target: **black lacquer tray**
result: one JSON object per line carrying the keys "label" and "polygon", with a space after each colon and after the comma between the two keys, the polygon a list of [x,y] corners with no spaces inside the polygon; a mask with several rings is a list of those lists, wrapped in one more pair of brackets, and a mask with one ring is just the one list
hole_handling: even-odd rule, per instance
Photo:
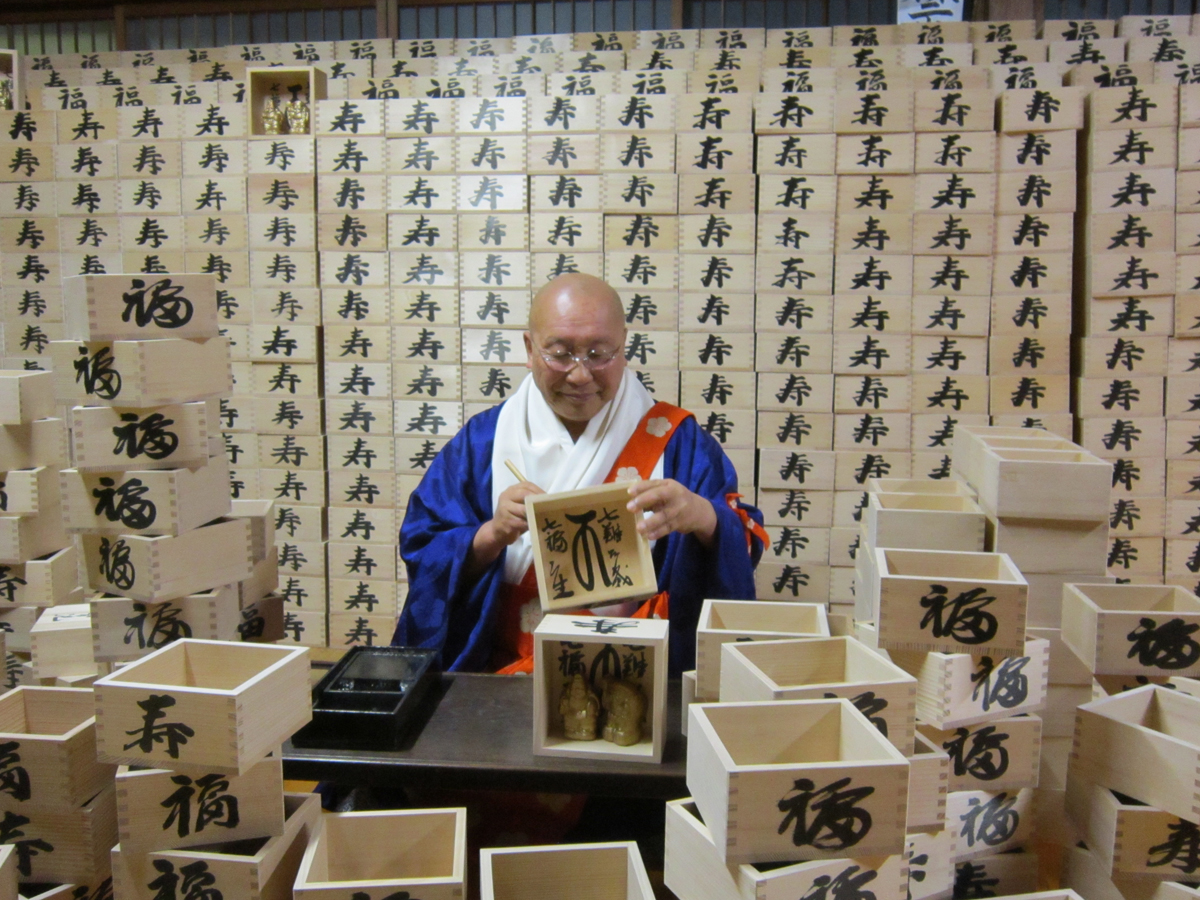
{"label": "black lacquer tray", "polygon": [[408,724],[432,686],[439,681],[440,669],[436,651],[406,647],[354,647],[315,686],[312,693],[313,720],[294,735],[291,742],[297,747],[388,750],[397,748]]}

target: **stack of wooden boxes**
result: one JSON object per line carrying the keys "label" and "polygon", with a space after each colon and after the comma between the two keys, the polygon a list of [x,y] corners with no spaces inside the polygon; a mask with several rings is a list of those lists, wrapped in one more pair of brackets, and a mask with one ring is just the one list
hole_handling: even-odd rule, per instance
{"label": "stack of wooden boxes", "polygon": [[1081,445],[1112,464],[1116,497],[1109,512],[1112,534],[1106,565],[1118,575],[1159,580],[1163,569],[1163,501],[1159,493],[1167,433],[1163,415],[1168,359],[1167,342],[1174,325],[1173,306],[1177,288],[1176,243],[1176,141],[1180,91],[1173,84],[1145,82],[1095,89],[1088,96],[1087,152],[1080,173],[1086,205],[1080,220],[1088,260],[1080,273],[1083,356],[1076,405]]}
{"label": "stack of wooden boxes", "polygon": [[[1177,200],[1174,234],[1177,269],[1173,316],[1169,323],[1151,322],[1156,328],[1156,343],[1165,344],[1163,370],[1166,377],[1164,414],[1167,420],[1164,460],[1144,460],[1137,469],[1123,474],[1124,480],[1138,490],[1135,513],[1148,520],[1154,515],[1159,498],[1149,499],[1150,492],[1164,487],[1164,580],[1184,587],[1193,592],[1200,590],[1200,546],[1195,529],[1200,523],[1200,505],[1196,501],[1195,488],[1200,482],[1200,468],[1196,464],[1198,396],[1200,392],[1196,374],[1197,355],[1200,346],[1195,343],[1200,316],[1200,206],[1195,202],[1200,184],[1200,85],[1182,84],[1179,88],[1179,126],[1176,182]],[[1146,570],[1144,584],[1159,580]],[[1194,64],[1195,51],[1189,51],[1188,61]],[[1119,491],[1125,487],[1118,483],[1113,486]],[[1174,65],[1187,67],[1182,61]]]}
{"label": "stack of wooden boxes", "polygon": [[183,638],[95,682],[96,748],[101,761],[118,764],[116,794],[117,835],[110,843],[114,886],[119,897],[134,898],[183,895],[201,888],[227,897],[250,896],[281,900],[290,896],[293,878],[321,812],[316,794],[284,794],[279,750],[282,741],[311,719],[308,650]]}
{"label": "stack of wooden boxes", "polygon": [[110,874],[109,849],[117,839],[117,813],[114,784],[114,766],[97,760],[96,717],[93,693],[91,689],[21,686],[0,697],[0,736],[4,753],[0,777],[0,840],[14,848],[19,882],[68,884],[67,893],[82,889],[83,896],[103,895]]}
{"label": "stack of wooden boxes", "polygon": [[243,621],[240,582],[253,580],[256,564],[272,551],[264,536],[263,510],[244,510],[259,516],[232,517],[228,463],[217,425],[219,397],[229,390],[227,340],[217,336],[215,283],[211,276],[146,277],[98,275],[67,280],[65,309],[68,340],[52,343],[57,396],[70,405],[74,468],[62,470],[63,514],[68,530],[79,533],[88,583],[102,594],[91,599],[91,622],[83,621],[85,658],[105,663],[137,658],[183,636],[237,641]]}
{"label": "stack of wooden boxes", "polygon": [[[62,419],[55,417],[53,377],[49,372],[7,371],[0,375],[0,395],[3,399],[3,426],[0,430],[0,466],[4,471],[0,490],[0,526],[3,530],[0,551],[0,613],[6,638],[8,686],[34,677],[35,665],[23,672],[21,667],[34,647],[30,631],[44,608],[79,603],[84,593],[79,586],[77,555],[64,529],[57,471],[67,460],[66,429]],[[71,676],[85,673],[91,656],[85,650],[83,661],[72,661],[67,653],[60,655],[40,654],[42,677]]]}
{"label": "stack of wooden boxes", "polygon": [[[1166,746],[1172,754],[1197,753],[1194,724],[1200,712],[1200,701],[1194,696],[1200,689],[1200,644],[1193,639],[1200,626],[1200,597],[1176,585],[1114,584],[1068,584],[1063,587],[1061,640],[1070,650],[1081,680],[1089,679],[1092,695],[1101,698],[1078,709],[1065,787],[1066,810],[1077,835],[1085,845],[1072,850],[1068,860],[1068,882],[1091,893],[1115,888],[1128,897],[1149,896],[1163,883],[1186,878],[1195,868],[1196,801],[1167,783],[1177,773],[1143,765]],[[1181,762],[1173,756],[1167,768],[1174,770]]]}
{"label": "stack of wooden boxes", "polygon": [[[1195,897],[1195,888],[1178,883],[1195,871],[1197,822],[1200,818],[1200,805],[1192,772],[1200,751],[1195,725],[1200,713],[1200,698],[1181,690],[1149,684],[1079,707],[1066,789],[1067,807],[1083,843],[1068,851],[1063,882],[1090,897],[1125,897],[1140,900],[1154,896]],[[1104,652],[1103,631],[1124,645],[1124,624],[1146,612],[1144,597],[1108,604],[1092,622],[1099,625],[1091,650]],[[1153,604],[1148,605],[1170,610],[1172,603]],[[1096,658],[1100,668],[1108,668],[1105,658]],[[1129,609],[1117,614],[1112,606],[1125,606]],[[1173,645],[1163,645],[1168,654]]]}

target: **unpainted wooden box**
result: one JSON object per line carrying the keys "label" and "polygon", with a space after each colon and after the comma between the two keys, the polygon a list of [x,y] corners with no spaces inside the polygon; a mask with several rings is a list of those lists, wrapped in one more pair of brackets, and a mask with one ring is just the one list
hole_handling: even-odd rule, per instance
{"label": "unpainted wooden box", "polygon": [[307,649],[186,639],[173,643],[95,682],[98,756],[107,762],[164,767],[203,767],[242,775],[311,718],[311,707]]}
{"label": "unpainted wooden box", "polygon": [[1006,554],[1023,574],[1078,573],[1101,575],[1105,572],[1108,550],[1109,528],[1107,519],[1093,520],[1071,519],[988,517],[989,549]]}
{"label": "unpainted wooden box", "polygon": [[1190,821],[1200,815],[1200,792],[1193,775],[1200,758],[1200,699],[1179,691],[1149,685],[1080,706],[1077,712],[1070,768],[1072,774],[1092,783],[1101,785]]}
{"label": "unpainted wooden box", "polygon": [[229,340],[225,337],[189,340],[158,336],[155,340],[73,341],[52,341],[49,348],[54,370],[54,395],[60,403],[148,407],[180,403],[228,394],[232,389]]}
{"label": "unpainted wooden box", "polygon": [[8,471],[45,466],[57,467],[67,464],[67,432],[64,420],[60,418],[44,418],[25,424],[0,428],[0,470]]}
{"label": "unpainted wooden box", "polygon": [[973,496],[974,493],[970,486],[955,478],[936,480],[924,478],[885,478],[868,478],[866,485],[868,491],[874,493],[886,493]]}
{"label": "unpainted wooden box", "polygon": [[233,584],[158,603],[148,603],[123,597],[101,595],[91,598],[91,653],[97,662],[127,661],[145,656],[173,641],[183,638],[220,641],[237,641],[242,618],[237,587]]}
{"label": "unpainted wooden box", "polygon": [[1016,449],[985,447],[980,458],[979,481],[971,483],[978,489],[980,506],[998,517],[1094,520],[1106,518],[1112,477],[1112,465],[1081,448],[1056,450]]}
{"label": "unpainted wooden box", "polygon": [[27,423],[54,415],[54,376],[48,371],[0,370],[0,425],[14,425]]}
{"label": "unpainted wooden box", "polygon": [[946,550],[969,552],[983,552],[986,529],[986,516],[974,501],[958,494],[902,493],[871,492],[868,496],[868,505],[863,516],[871,546],[910,549]]}
{"label": "unpainted wooden box", "polygon": [[1035,714],[990,719],[985,722],[945,730],[926,724],[918,725],[918,733],[949,754],[949,791],[980,790],[996,791],[1038,787],[1041,756],[1042,722]]}
{"label": "unpainted wooden box", "polygon": [[87,603],[54,606],[42,612],[30,631],[33,670],[38,678],[96,675],[98,671],[92,656],[90,610]]}
{"label": "unpainted wooden box", "polygon": [[[533,751],[534,755],[599,758],[621,761],[661,762],[665,738],[666,682],[668,663],[668,626],[664,620],[562,615],[546,615],[534,631],[534,690]],[[603,739],[607,715],[607,680],[620,679],[638,686],[645,701],[640,740],[628,747]],[[581,673],[596,702],[596,740],[575,740],[565,737],[561,707],[574,676]]]}
{"label": "unpainted wooden box", "polygon": [[64,334],[68,340],[89,342],[155,338],[163,337],[197,339],[218,337],[217,279],[212,275],[170,275],[157,278],[141,275],[106,275],[70,276],[63,281]]}
{"label": "unpainted wooden box", "polygon": [[0,563],[14,564],[51,554],[67,546],[71,541],[64,530],[59,503],[59,491],[56,483],[47,481],[44,486],[46,490],[40,493],[39,502],[44,509],[36,515],[0,516]]}
{"label": "unpainted wooden box", "polygon": [[679,900],[794,900],[822,887],[826,879],[836,879],[839,883],[868,884],[878,900],[904,900],[908,884],[902,854],[797,863],[778,867],[758,867],[753,864],[728,865],[721,860],[712,836],[692,798],[684,798],[666,803],[666,825],[664,883]]}
{"label": "unpainted wooden box", "polygon": [[[848,852],[885,855],[903,852],[909,771],[908,760],[845,699],[743,703],[691,704],[687,755],[687,783],[725,863],[770,862],[844,858]],[[827,831],[811,820],[813,802],[838,802],[845,815],[837,832]]]}
{"label": "unpainted wooden box", "polygon": [[824,604],[768,601],[750,601],[706,599],[702,605],[697,627],[696,651],[697,669],[697,698],[707,701],[717,700],[720,691],[721,647],[724,643],[803,637],[829,637],[829,628]]}
{"label": "unpainted wooden box", "polygon": [[269,757],[251,767],[245,774],[240,776],[202,770],[134,769],[123,766],[116,772],[116,791],[119,837],[123,852],[132,854],[284,835],[285,827],[282,763],[278,757]]}
{"label": "unpainted wooden box", "polygon": [[157,894],[159,877],[180,875],[187,866],[194,881],[207,882],[206,889],[216,891],[230,900],[287,900],[292,896],[292,885],[305,850],[321,818],[320,799],[316,794],[285,793],[281,795],[285,821],[281,834],[265,839],[210,844],[202,847],[150,851],[125,850],[122,843],[113,848],[111,855],[114,884],[118,896],[151,900]]}
{"label": "unpainted wooden box", "polygon": [[852,637],[825,638],[735,642],[723,644],[719,698],[721,702],[765,701],[838,697],[849,699],[894,746],[906,755],[912,754],[915,713],[916,678]]}
{"label": "unpainted wooden box", "polygon": [[51,482],[57,480],[57,468],[50,466],[40,466],[26,469],[16,469],[0,474],[0,489],[3,493],[0,505],[8,516],[33,516],[44,510],[52,515],[58,510],[58,490]]}
{"label": "unpainted wooden box", "polygon": [[1181,587],[1133,584],[1064,584],[1062,598],[1062,640],[1094,674],[1200,676],[1200,643],[1192,637],[1200,630],[1200,598]]}
{"label": "unpainted wooden box", "polygon": [[247,578],[254,572],[249,539],[250,529],[246,520],[222,519],[176,536],[147,536],[124,534],[113,539],[100,534],[88,533],[81,537],[88,577],[92,588],[150,602],[160,602],[207,589],[214,584],[231,584]]}
{"label": "unpainted wooden box", "polygon": [[636,842],[621,842],[485,849],[480,850],[480,900],[547,900],[560,896],[608,898],[612,900],[652,900],[654,894]]}
{"label": "unpainted wooden box", "polygon": [[1000,658],[977,657],[966,654],[924,653],[913,651],[889,651],[892,660],[918,679],[917,714],[921,721],[942,729],[950,729],[1035,710],[1044,703],[1048,686],[1049,641],[1042,639],[1025,640],[1023,655]]}
{"label": "unpainted wooden box", "polygon": [[1005,427],[989,425],[965,425],[956,429],[952,451],[952,471],[955,477],[963,480],[972,490],[977,492],[977,484],[982,480],[983,458],[985,448],[993,445],[1013,449],[1071,449],[1074,445],[1068,440],[1043,428],[1025,427]]}
{"label": "unpainted wooden box", "polygon": [[941,831],[945,825],[945,809],[949,778],[950,760],[947,752],[917,730],[914,742],[914,752],[908,756],[910,766],[906,831]]}
{"label": "unpainted wooden box", "polygon": [[62,514],[67,530],[109,534],[178,535],[230,514],[232,509],[229,493],[229,462],[225,455],[210,457],[207,465],[194,468],[98,470],[84,472],[77,469],[61,469]]}
{"label": "unpainted wooden box", "polygon": [[459,900],[466,895],[466,808],[350,812],[321,815],[315,832],[309,842],[295,877],[294,895],[297,899],[348,900],[357,892],[386,896],[406,889],[411,895],[432,900]]}
{"label": "unpainted wooden box", "polygon": [[877,582],[871,593],[879,598],[878,630],[880,646],[889,649],[1001,655],[1016,655],[1023,649],[1028,583],[1005,554],[875,548],[873,574]]}
{"label": "unpainted wooden box", "polygon": [[96,761],[95,712],[92,690],[78,688],[39,687],[21,686],[0,697],[0,739],[5,749],[5,783],[11,787],[0,793],[0,811],[19,813],[28,810],[60,810],[80,807],[112,780],[115,767]]}

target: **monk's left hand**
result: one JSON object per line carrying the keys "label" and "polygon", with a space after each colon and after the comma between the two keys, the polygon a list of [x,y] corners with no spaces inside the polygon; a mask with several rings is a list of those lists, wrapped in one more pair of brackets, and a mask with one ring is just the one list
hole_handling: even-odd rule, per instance
{"label": "monk's left hand", "polygon": [[628,492],[632,498],[627,505],[628,509],[637,513],[649,511],[651,515],[638,519],[637,531],[649,540],[658,540],[676,531],[686,534],[692,534],[706,547],[712,546],[718,519],[711,501],[694,493],[672,478],[652,481],[639,481],[630,486]]}

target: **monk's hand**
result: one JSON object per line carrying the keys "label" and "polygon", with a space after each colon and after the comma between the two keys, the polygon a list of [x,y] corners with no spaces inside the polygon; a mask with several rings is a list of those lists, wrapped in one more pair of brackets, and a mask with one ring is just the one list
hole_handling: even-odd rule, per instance
{"label": "monk's hand", "polygon": [[524,500],[526,496],[544,493],[538,486],[529,482],[520,482],[501,492],[493,517],[481,525],[475,533],[468,556],[467,565],[468,572],[479,573],[499,557],[502,552],[528,530]]}
{"label": "monk's hand", "polygon": [[545,493],[542,489],[532,482],[523,481],[509,487],[500,494],[491,523],[494,539],[502,546],[509,546],[528,530],[525,502],[525,497]]}
{"label": "monk's hand", "polygon": [[705,547],[712,546],[718,519],[711,501],[694,493],[672,478],[652,481],[639,481],[630,486],[628,492],[631,498],[626,508],[637,513],[651,512],[649,516],[638,518],[637,531],[649,540],[657,540],[675,532],[694,535]]}

